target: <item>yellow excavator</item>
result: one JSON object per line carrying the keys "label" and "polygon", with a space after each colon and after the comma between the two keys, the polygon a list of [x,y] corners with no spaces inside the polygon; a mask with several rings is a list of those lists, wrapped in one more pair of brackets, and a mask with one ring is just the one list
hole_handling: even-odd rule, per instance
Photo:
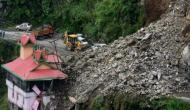
{"label": "yellow excavator", "polygon": [[64,40],[63,41],[64,44],[68,50],[73,51],[81,50],[87,47],[88,44],[89,43],[84,40],[86,39],[82,37],[82,34],[68,34],[66,31],[63,37]]}

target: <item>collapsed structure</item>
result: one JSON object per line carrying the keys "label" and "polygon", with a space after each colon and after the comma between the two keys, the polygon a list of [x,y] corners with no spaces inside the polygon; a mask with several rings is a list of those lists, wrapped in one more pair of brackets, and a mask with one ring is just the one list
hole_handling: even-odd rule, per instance
{"label": "collapsed structure", "polygon": [[46,106],[50,101],[50,99],[51,95],[48,95],[47,92],[48,91],[50,86],[52,86],[52,81],[54,81],[67,78],[67,75],[62,72],[63,71],[58,70],[56,65],[63,61],[61,59],[58,55],[51,54],[53,55],[46,54],[48,53],[44,50],[40,49],[35,49],[36,41],[35,36],[31,35],[22,35],[19,41],[20,45],[20,56],[14,60],[6,64],[2,65],[2,69],[3,67],[7,76],[6,79],[6,84],[8,87],[8,99],[10,110],[40,110]]}

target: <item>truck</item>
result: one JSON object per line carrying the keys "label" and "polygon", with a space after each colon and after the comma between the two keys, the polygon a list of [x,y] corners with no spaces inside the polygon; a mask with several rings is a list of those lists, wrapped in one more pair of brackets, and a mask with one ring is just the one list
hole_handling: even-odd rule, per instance
{"label": "truck", "polygon": [[52,38],[54,34],[54,30],[52,26],[50,25],[44,25],[40,27],[39,27],[31,32],[33,33],[31,34],[34,34],[37,40],[41,40],[47,38]]}

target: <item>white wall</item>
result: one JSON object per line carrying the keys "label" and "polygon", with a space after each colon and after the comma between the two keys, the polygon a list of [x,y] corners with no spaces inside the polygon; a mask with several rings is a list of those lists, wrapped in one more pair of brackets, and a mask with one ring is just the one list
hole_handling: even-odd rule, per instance
{"label": "white wall", "polygon": [[[33,92],[26,92],[19,88],[18,86],[12,84],[14,83],[10,82],[12,81],[6,80],[6,84],[8,87],[8,99],[10,102],[15,104],[21,108],[23,108],[23,110],[32,110],[32,106],[34,102],[36,99],[37,95]],[[43,99],[44,105],[47,105],[48,102],[49,104],[50,100],[50,96],[45,96],[41,99]],[[14,96],[13,94],[14,91]]]}

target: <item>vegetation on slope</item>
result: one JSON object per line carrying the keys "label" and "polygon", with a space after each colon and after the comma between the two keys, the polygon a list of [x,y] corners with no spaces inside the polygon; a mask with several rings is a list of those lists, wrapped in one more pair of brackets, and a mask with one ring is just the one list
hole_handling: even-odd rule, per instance
{"label": "vegetation on slope", "polygon": [[[9,41],[1,40],[0,38],[0,65],[9,61],[12,59],[16,58],[17,55],[18,57],[18,51],[19,47],[20,46],[16,45],[16,43]],[[3,110],[8,110],[7,95],[7,89],[5,83],[5,75],[0,67],[0,109]]]}
{"label": "vegetation on slope", "polygon": [[1,110],[9,110],[8,107],[7,98],[7,94],[5,93],[1,96],[0,101],[0,106]]}
{"label": "vegetation on slope", "polygon": [[142,5],[139,4],[140,0],[29,0],[31,1],[25,0],[8,0],[8,12],[6,16],[7,20],[15,24],[23,22],[29,22],[36,26],[42,24],[46,24],[46,23],[54,25],[58,31],[62,32],[66,31],[83,33],[87,36],[94,40],[99,41],[103,40],[106,42],[110,42],[116,39],[120,36],[125,36],[134,32],[142,26],[144,22],[144,9]]}
{"label": "vegetation on slope", "polygon": [[164,97],[159,99],[157,99],[150,101],[147,99],[142,97],[138,97],[124,94],[125,93],[116,93],[106,96],[99,95],[96,97],[94,99],[90,105],[89,108],[89,110],[190,110],[190,103],[179,100],[175,98],[168,98]]}

